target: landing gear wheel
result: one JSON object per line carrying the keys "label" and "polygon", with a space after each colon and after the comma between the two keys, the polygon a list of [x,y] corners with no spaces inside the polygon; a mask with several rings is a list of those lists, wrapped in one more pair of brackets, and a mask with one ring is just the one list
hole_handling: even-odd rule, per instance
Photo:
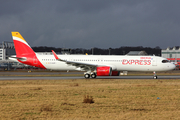
{"label": "landing gear wheel", "polygon": [[155,79],[157,79],[157,76],[152,77]]}
{"label": "landing gear wheel", "polygon": [[84,73],[84,76],[86,79],[90,78],[90,74],[86,73],[85,75]]}
{"label": "landing gear wheel", "polygon": [[92,75],[91,73],[91,78],[96,78],[96,74],[94,72]]}
{"label": "landing gear wheel", "polygon": [[152,73],[154,74],[153,78],[156,79],[157,79],[157,76],[155,71]]}

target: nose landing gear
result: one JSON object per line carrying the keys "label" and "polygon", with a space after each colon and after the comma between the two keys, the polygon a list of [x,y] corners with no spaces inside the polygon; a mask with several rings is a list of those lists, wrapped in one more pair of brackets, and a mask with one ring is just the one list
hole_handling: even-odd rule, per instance
{"label": "nose landing gear", "polygon": [[154,74],[153,78],[156,79],[158,78],[155,71],[152,73]]}

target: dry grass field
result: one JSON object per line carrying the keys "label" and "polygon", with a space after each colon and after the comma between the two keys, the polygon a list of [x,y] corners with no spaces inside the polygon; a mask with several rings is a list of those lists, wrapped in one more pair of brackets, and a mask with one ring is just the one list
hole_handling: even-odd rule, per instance
{"label": "dry grass field", "polygon": [[110,120],[117,119],[119,120],[124,119],[152,120],[161,119],[171,119],[176,120],[180,119],[180,79],[160,79],[156,80],[152,79],[145,80],[129,79],[87,79],[89,80],[83,79],[79,80],[76,79],[72,80],[32,80],[0,81],[0,120],[8,119],[19,120],[45,119],[58,120],[73,119],[77,120],[92,119]]}

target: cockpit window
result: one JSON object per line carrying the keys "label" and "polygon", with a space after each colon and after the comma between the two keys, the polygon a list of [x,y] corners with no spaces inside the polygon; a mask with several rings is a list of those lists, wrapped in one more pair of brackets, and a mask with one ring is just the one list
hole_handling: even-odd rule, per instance
{"label": "cockpit window", "polygon": [[162,63],[168,63],[170,61],[166,60],[162,60]]}

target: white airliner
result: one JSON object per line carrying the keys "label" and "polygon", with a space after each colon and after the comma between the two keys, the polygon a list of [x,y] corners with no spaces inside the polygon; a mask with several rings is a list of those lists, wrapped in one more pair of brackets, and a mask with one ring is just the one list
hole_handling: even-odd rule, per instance
{"label": "white airliner", "polygon": [[56,53],[52,50],[53,55],[40,55],[36,54],[21,35],[19,32],[12,32],[12,36],[14,43],[16,54],[16,56],[10,58],[14,58],[20,62],[24,64],[25,64],[45,69],[56,70],[64,70],[71,71],[69,70],[85,71],[84,76],[86,78],[96,78],[96,76],[118,76],[121,70],[122,71],[152,71],[154,74],[154,79],[157,79],[156,71],[167,71],[175,69],[175,65],[164,58],[156,56],[135,56],[113,55],[56,55]]}

